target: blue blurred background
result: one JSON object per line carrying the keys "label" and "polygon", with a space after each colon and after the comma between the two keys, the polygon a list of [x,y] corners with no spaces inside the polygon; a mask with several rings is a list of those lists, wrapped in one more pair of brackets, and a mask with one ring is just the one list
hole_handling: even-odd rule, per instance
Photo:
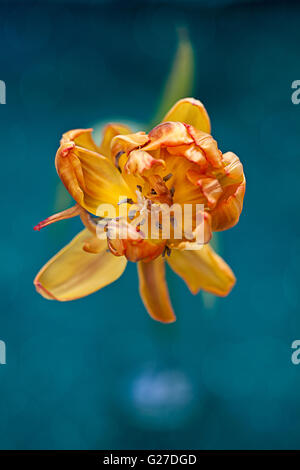
{"label": "blue blurred background", "polygon": [[[0,2],[0,77],[7,85],[7,105],[0,105],[1,141],[1,291],[0,338],[7,343],[7,365],[0,365],[0,449],[283,449],[300,448],[300,367],[291,363],[291,342],[300,338],[299,239],[300,106],[291,103],[291,82],[300,78],[300,6],[293,2],[178,1],[70,1]],[[233,292],[225,300],[201,295],[193,297],[179,278],[168,271],[169,286],[178,321],[171,325],[160,325],[149,318],[139,297],[135,265],[131,263],[120,280],[88,298],[69,303],[50,302],[37,295],[31,282],[39,268],[76,233],[80,225],[78,221],[64,221],[36,234],[31,227],[69,202],[59,188],[54,165],[54,157],[61,134],[71,128],[95,126],[109,120],[132,121],[141,128],[155,116],[178,45],[178,28],[186,28],[193,45],[196,63],[193,95],[204,102],[211,116],[213,133],[223,151],[234,150],[243,162],[247,179],[247,187],[244,210],[238,227],[220,235],[218,242],[222,255],[232,267],[238,280]]]}

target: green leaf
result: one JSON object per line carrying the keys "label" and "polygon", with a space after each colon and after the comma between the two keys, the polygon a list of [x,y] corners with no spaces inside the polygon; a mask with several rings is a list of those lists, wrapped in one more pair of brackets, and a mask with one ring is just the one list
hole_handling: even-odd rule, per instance
{"label": "green leaf", "polygon": [[192,44],[188,36],[188,31],[184,28],[180,28],[178,31],[178,46],[171,70],[165,84],[160,100],[160,104],[151,126],[152,127],[160,123],[167,111],[180,99],[193,95],[193,89],[195,65],[195,56]]}

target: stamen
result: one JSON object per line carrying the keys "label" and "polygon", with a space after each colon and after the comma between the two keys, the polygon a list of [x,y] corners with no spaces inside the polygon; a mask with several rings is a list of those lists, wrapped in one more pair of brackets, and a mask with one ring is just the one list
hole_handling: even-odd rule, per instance
{"label": "stamen", "polygon": [[115,165],[119,171],[119,172],[123,172],[122,171],[119,165],[119,161],[121,156],[126,152],[123,151],[121,151],[117,153],[115,157]]}
{"label": "stamen", "polygon": [[173,186],[170,190],[170,193],[173,198],[175,192],[175,188]]}
{"label": "stamen", "polygon": [[135,216],[137,211],[135,210],[131,210],[133,211],[129,211],[128,213],[128,217],[130,220],[134,220],[133,219]]}
{"label": "stamen", "polygon": [[138,190],[141,192],[142,192],[142,186],[141,185],[137,185]]}
{"label": "stamen", "polygon": [[173,175],[172,173],[169,173],[169,174],[163,177],[163,179],[166,183]]}
{"label": "stamen", "polygon": [[118,202],[118,205],[125,203],[130,204],[134,204],[134,203],[133,199],[129,198],[125,198],[125,199]]}
{"label": "stamen", "polygon": [[152,196],[153,195],[157,195],[157,191],[156,193],[155,189],[152,188],[151,191]]}
{"label": "stamen", "polygon": [[169,257],[171,253],[171,250],[169,246],[168,248],[167,244],[164,248],[162,255],[162,257],[166,257],[164,256],[167,255]]}
{"label": "stamen", "polygon": [[174,215],[171,215],[170,217],[170,221],[173,227],[176,227],[177,225],[177,221],[175,219]]}

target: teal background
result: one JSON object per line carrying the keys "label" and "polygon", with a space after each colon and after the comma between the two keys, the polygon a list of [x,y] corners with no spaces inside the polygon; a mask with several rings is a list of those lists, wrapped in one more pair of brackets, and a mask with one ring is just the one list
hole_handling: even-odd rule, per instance
{"label": "teal background", "polygon": [[[0,77],[7,85],[7,105],[0,105],[1,161],[1,204],[0,339],[7,343],[7,365],[0,365],[0,449],[300,449],[300,367],[291,363],[291,343],[300,337],[299,287],[300,107],[291,103],[291,82],[300,78],[300,9],[297,3],[162,1],[138,2],[97,1],[91,2],[0,2]],[[112,120],[132,121],[142,127],[155,115],[162,89],[176,51],[178,26],[186,26],[195,51],[196,69],[194,95],[205,103],[212,120],[213,133],[223,151],[234,150],[243,162],[247,179],[245,206],[239,225],[219,237],[221,253],[234,270],[238,281],[232,293],[225,300],[191,295],[181,280],[168,271],[171,296],[178,318],[174,325],[160,325],[149,318],[138,295],[136,268],[131,262],[120,280],[88,298],[68,303],[49,302],[35,293],[32,281],[39,268],[76,233],[81,225],[76,221],[64,221],[37,234],[32,227],[55,210],[55,190],[59,181],[54,168],[54,157],[61,134],[71,128],[86,127]]]}

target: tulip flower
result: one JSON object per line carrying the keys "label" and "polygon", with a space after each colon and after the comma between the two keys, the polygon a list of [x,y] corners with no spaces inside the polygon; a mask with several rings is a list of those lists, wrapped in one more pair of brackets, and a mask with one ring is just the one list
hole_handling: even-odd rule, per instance
{"label": "tulip flower", "polygon": [[[50,217],[36,226],[36,230],[57,221],[76,216],[80,217],[85,228],[41,269],[34,281],[37,290],[44,298],[62,301],[73,300],[90,294],[115,281],[123,274],[128,260],[137,263],[140,295],[145,306],[152,318],[165,323],[174,322],[175,316],[170,300],[165,277],[165,262],[185,281],[193,295],[203,290],[219,296],[227,296],[235,283],[235,277],[229,266],[214,251],[209,243],[213,232],[226,230],[237,224],[242,210],[245,190],[245,179],[242,165],[238,157],[232,152],[222,153],[211,134],[210,120],[205,108],[201,102],[192,98],[186,98],[177,102],[158,125],[148,133],[142,132],[132,133],[128,127],[120,124],[108,124],[104,130],[102,142],[98,146],[92,138],[92,129],[72,130],[63,135],[55,160],[57,172],[66,188],[77,204],[73,207]],[[183,210],[188,206],[192,208],[190,220],[181,222],[181,235],[178,237],[178,222],[172,211],[175,206]],[[153,236],[151,218],[158,211],[156,227],[159,236]],[[161,222],[166,214],[169,224],[169,232],[165,237]],[[189,224],[189,234],[185,229]],[[202,235],[199,243],[200,227]]]}

